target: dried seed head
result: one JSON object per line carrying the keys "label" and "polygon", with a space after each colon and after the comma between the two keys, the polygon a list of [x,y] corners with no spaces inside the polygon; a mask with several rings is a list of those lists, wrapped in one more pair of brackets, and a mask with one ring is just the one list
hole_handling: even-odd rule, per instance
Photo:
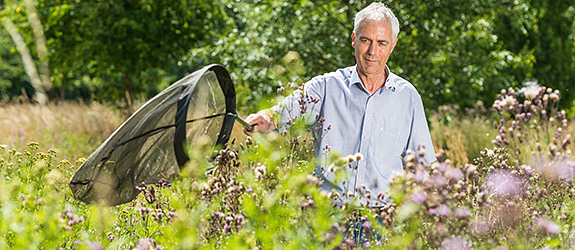
{"label": "dried seed head", "polygon": [[362,160],[363,158],[364,160],[364,156],[360,153],[357,153],[353,156],[355,156],[355,160],[358,161]]}

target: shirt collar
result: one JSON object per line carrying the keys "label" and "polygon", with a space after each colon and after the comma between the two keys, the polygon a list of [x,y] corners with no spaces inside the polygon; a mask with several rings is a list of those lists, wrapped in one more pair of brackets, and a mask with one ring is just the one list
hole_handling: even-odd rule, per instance
{"label": "shirt collar", "polygon": [[[397,75],[396,75],[390,71],[388,66],[386,64],[385,67],[385,72],[386,70],[388,76],[387,77],[385,84],[378,90],[375,93],[381,94],[382,93],[389,90],[393,92],[397,89],[398,85],[396,80],[395,82],[395,78],[397,78]],[[352,67],[352,70],[349,83],[350,85],[351,86],[355,84],[359,84],[360,87],[365,90],[365,88],[362,83],[358,73],[357,70],[357,65],[356,65]]]}

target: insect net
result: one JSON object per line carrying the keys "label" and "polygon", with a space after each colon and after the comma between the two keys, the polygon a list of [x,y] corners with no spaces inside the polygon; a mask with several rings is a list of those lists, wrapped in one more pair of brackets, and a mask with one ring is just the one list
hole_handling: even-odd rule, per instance
{"label": "insect net", "polygon": [[140,193],[137,187],[143,183],[151,184],[170,180],[179,174],[179,170],[190,160],[186,146],[215,145],[223,145],[228,141],[232,129],[236,111],[235,100],[235,90],[228,72],[220,65],[209,65],[179,80],[147,102],[120,126],[80,167],[70,181],[70,186],[75,198],[86,203],[102,202],[107,205],[116,205],[131,201]]}

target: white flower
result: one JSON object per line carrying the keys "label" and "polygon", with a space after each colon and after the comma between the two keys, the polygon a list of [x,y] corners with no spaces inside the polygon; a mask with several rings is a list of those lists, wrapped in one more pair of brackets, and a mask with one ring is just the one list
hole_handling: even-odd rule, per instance
{"label": "white flower", "polygon": [[529,81],[524,83],[525,87],[521,89],[521,91],[527,99],[532,100],[539,94],[540,90],[540,86],[539,86],[537,81]]}

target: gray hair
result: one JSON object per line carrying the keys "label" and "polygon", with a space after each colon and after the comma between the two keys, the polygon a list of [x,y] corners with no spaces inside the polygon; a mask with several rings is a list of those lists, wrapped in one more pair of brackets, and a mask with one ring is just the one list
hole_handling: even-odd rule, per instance
{"label": "gray hair", "polygon": [[355,17],[354,28],[353,33],[357,34],[358,27],[361,22],[365,20],[387,21],[390,22],[392,29],[393,39],[396,39],[399,32],[399,22],[393,12],[381,2],[374,2],[368,6],[357,13]]}

